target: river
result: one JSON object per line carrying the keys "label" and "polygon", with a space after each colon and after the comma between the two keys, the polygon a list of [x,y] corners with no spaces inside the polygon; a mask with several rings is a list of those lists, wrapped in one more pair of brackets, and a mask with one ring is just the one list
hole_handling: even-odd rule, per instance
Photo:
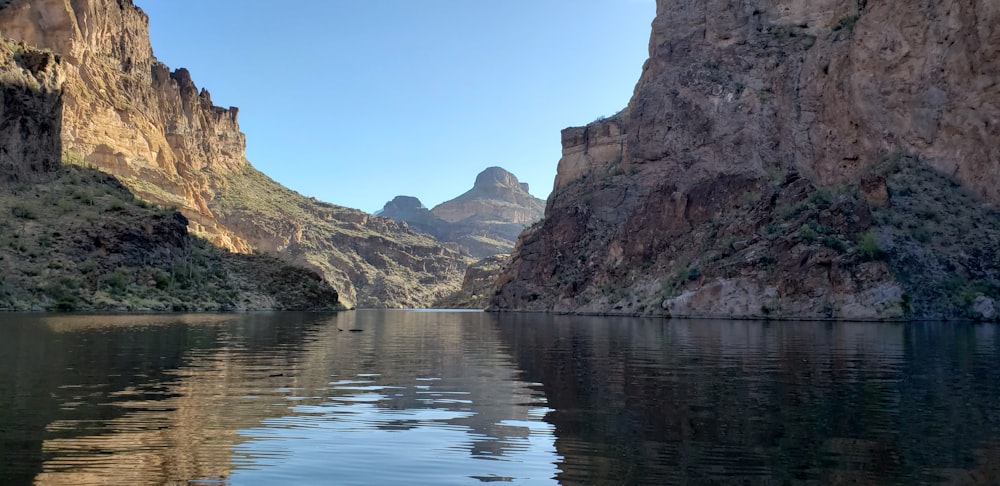
{"label": "river", "polygon": [[856,323],[681,320],[432,311],[369,311],[330,313],[174,314],[160,315],[1,315],[0,327],[0,484],[385,484],[430,485],[500,483],[531,484],[1000,484],[1000,339],[996,325],[956,323]]}

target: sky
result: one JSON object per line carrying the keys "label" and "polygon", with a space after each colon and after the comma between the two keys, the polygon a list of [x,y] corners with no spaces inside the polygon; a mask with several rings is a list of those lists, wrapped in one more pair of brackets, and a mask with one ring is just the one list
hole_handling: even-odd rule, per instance
{"label": "sky", "polygon": [[502,166],[530,185],[531,194],[544,200],[551,191],[561,153],[560,130],[614,114],[626,106],[648,54],[649,26],[655,14],[655,0],[303,0],[295,2],[216,0],[135,0],[149,16],[154,55],[172,69],[188,68],[196,85],[208,89],[216,105],[240,107],[239,123],[247,138],[247,159],[258,169],[289,188],[327,202],[374,212],[397,195],[416,196],[429,208],[470,190],[477,174],[489,166]]}

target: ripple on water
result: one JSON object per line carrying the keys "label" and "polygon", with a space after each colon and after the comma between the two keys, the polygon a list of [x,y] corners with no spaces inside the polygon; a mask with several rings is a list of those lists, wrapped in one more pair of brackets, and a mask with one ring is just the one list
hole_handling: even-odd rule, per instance
{"label": "ripple on water", "polygon": [[[89,316],[76,328],[71,315],[50,326],[44,319],[6,323],[0,330],[0,369],[18,371],[0,375],[1,482],[61,484],[156,483],[297,484],[337,480],[337,484],[476,484],[487,482],[590,484],[926,484],[992,481],[1000,474],[1000,372],[996,326],[943,324],[685,322],[635,319],[363,311],[337,314],[156,317],[146,326],[140,317],[102,320]],[[365,333],[350,335],[336,329],[365,328]]]}

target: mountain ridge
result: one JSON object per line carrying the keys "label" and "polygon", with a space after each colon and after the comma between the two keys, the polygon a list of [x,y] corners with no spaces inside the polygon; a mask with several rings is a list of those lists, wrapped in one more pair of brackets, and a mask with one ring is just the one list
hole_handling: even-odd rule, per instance
{"label": "mountain ridge", "polygon": [[380,214],[406,223],[419,231],[427,233],[442,241],[458,244],[476,258],[482,258],[511,251],[520,232],[542,216],[544,202],[530,194],[528,184],[520,182],[515,175],[500,167],[494,166],[485,169],[478,174],[472,188],[465,192],[430,209],[424,207],[418,198],[411,196],[397,196],[385,205]]}

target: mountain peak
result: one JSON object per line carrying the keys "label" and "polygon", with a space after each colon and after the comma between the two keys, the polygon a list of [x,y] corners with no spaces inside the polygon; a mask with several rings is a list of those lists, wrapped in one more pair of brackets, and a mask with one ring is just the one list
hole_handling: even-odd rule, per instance
{"label": "mountain peak", "polygon": [[379,215],[406,222],[419,231],[428,233],[443,241],[457,243],[463,246],[473,256],[482,257],[511,251],[518,236],[523,228],[541,218],[544,211],[544,201],[528,194],[528,184],[519,182],[516,176],[502,168],[496,166],[487,168],[478,174],[473,187],[460,196],[440,204],[431,209],[425,208],[416,197],[398,196],[386,203]]}
{"label": "mountain peak", "polygon": [[395,197],[385,205],[383,210],[384,212],[395,211],[411,211],[423,209],[426,209],[420,200],[416,197],[410,196],[400,195]]}
{"label": "mountain peak", "polygon": [[499,187],[518,188],[527,191],[527,184],[520,183],[515,175],[502,168],[497,166],[493,166],[486,169],[478,174],[473,188]]}

